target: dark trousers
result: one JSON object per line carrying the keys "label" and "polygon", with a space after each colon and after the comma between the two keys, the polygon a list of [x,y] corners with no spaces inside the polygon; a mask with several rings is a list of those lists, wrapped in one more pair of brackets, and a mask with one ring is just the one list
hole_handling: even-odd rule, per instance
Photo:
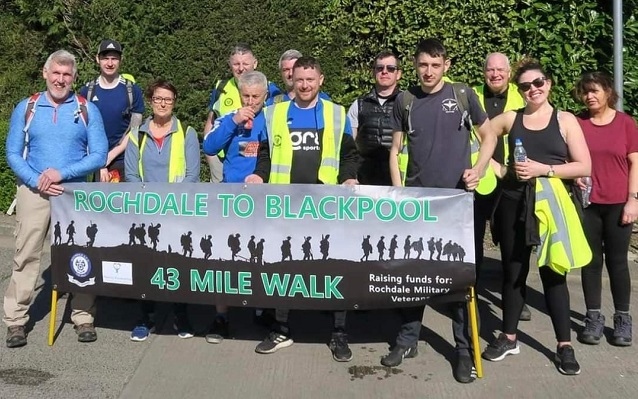
{"label": "dark trousers", "polygon": [[[502,331],[507,334],[516,334],[521,311],[525,302],[527,289],[526,282],[530,267],[530,257],[532,248],[526,245],[525,238],[525,227],[524,222],[521,218],[523,200],[517,200],[502,195],[496,210],[500,220],[500,242],[503,272],[502,298],[503,314],[503,324]],[[565,275],[561,275],[553,271],[547,266],[542,266],[539,270],[541,281],[543,286],[546,305],[553,324],[557,342],[570,341],[570,300]]]}
{"label": "dark trousers", "polygon": [[[290,333],[288,325],[288,321],[290,310],[288,309],[275,309],[275,316],[276,322],[273,329],[286,335]],[[333,311],[333,325],[335,330],[341,330],[345,331],[346,323],[346,311]]]}
{"label": "dark trousers", "polygon": [[[402,319],[402,324],[396,339],[396,344],[405,347],[413,346],[417,343],[420,333],[425,306],[419,306],[415,307],[403,308],[398,309]],[[469,351],[471,347],[471,341],[468,328],[469,324],[469,317],[467,307],[467,302],[451,302],[448,306],[452,321],[452,328],[456,351]],[[476,264],[476,281],[478,281],[480,268],[483,261],[483,239],[485,231],[485,221],[490,218],[487,214],[491,215],[491,209],[488,213],[483,203],[478,203],[475,199],[474,206],[474,225]]]}
{"label": "dark trousers", "polygon": [[629,311],[631,284],[627,256],[633,224],[621,225],[621,221],[624,204],[592,204],[584,210],[584,230],[593,255],[592,262],[582,269],[582,283],[586,306],[587,310],[596,309],[601,309],[601,287],[603,260],[607,268],[614,305],[616,311]]}
{"label": "dark trousers", "polygon": [[[156,302],[148,300],[150,301],[140,301],[141,315],[142,321],[148,321],[149,316],[155,312]],[[174,316],[179,317],[187,317],[187,303],[173,303],[173,308]]]}

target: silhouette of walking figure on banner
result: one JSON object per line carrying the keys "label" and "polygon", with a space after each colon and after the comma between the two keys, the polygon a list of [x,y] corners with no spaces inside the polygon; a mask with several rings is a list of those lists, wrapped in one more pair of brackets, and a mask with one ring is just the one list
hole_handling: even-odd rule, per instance
{"label": "silhouette of walking figure on banner", "polygon": [[60,223],[61,222],[57,221],[54,226],[54,245],[57,245],[61,244],[61,228]]}
{"label": "silhouette of walking figure on banner", "polygon": [[433,260],[433,256],[436,249],[435,244],[434,237],[431,237],[430,240],[427,241],[428,246],[428,250],[430,253],[429,260]]}
{"label": "silhouette of walking figure on banner", "polygon": [[87,243],[87,247],[93,247],[98,229],[96,224],[91,222],[89,225],[86,229],[86,234],[89,240]]}
{"label": "silhouette of walking figure on banner", "polygon": [[302,250],[304,255],[302,260],[313,260],[313,255],[311,249],[311,243],[310,241],[312,237],[308,236],[309,237],[304,237],[304,242],[302,245]]}
{"label": "silhouette of walking figure on banner", "polygon": [[451,240],[449,240],[448,243],[445,244],[443,248],[443,255],[447,256],[447,261],[448,261],[452,260],[450,258],[452,255],[453,246]]}
{"label": "silhouette of walking figure on banner", "polygon": [[135,240],[136,234],[136,224],[134,223],[133,222],[128,232],[129,236],[129,240],[128,245],[134,245],[136,244]]}
{"label": "silhouette of walking figure on banner", "polygon": [[67,241],[67,245],[71,243],[71,244],[75,245],[74,237],[75,231],[74,221],[72,219],[70,223],[67,227],[66,232],[66,233],[68,237]]}
{"label": "silhouette of walking figure on banner", "polygon": [[462,262],[464,261],[464,258],[466,254],[465,250],[459,244],[458,249],[458,253],[459,261]]}
{"label": "silhouette of walking figure on banner", "polygon": [[443,246],[442,242],[442,238],[440,238],[436,241],[435,245],[437,253],[437,257],[436,260],[439,261],[440,261],[442,250],[442,246]]}
{"label": "silhouette of walking figure on banner", "polygon": [[417,251],[417,258],[415,259],[420,259],[422,253],[424,249],[423,238],[421,237],[420,236],[419,240],[413,242],[412,245],[412,250],[413,248],[416,253]]}
{"label": "silhouette of walking figure on banner", "polygon": [[204,259],[209,259],[212,255],[212,237],[213,236],[209,235],[201,238],[200,243],[200,247],[202,251],[204,254]]}
{"label": "silhouette of walking figure on banner", "polygon": [[192,233],[193,232],[189,231],[186,234],[182,234],[180,239],[180,243],[182,247],[182,252],[184,257],[185,256],[192,257],[193,250],[192,243]]}
{"label": "silhouette of walking figure on banner", "polygon": [[367,261],[370,254],[372,253],[373,249],[371,244],[370,243],[370,235],[366,235],[368,236],[364,236],[362,242],[361,247],[363,251],[363,255],[360,259],[360,261]]}
{"label": "silhouette of walking figure on banner", "polygon": [[241,249],[241,245],[240,240],[241,235],[238,233],[234,234],[236,235],[229,235],[227,244],[231,251],[231,259],[234,261]]}
{"label": "silhouette of walking figure on banner", "polygon": [[256,250],[255,236],[251,234],[251,237],[249,241],[247,246],[250,254],[250,263],[253,263],[257,261]]}
{"label": "silhouette of walking figure on banner", "polygon": [[389,252],[389,256],[390,260],[394,260],[395,256],[396,250],[398,247],[397,236],[398,235],[394,234],[390,242]]}
{"label": "silhouette of walking figure on banner", "polygon": [[404,248],[404,254],[403,259],[410,259],[410,254],[411,244],[411,240],[410,242],[411,235],[408,235],[405,240],[403,250]]}
{"label": "silhouette of walking figure on banner", "polygon": [[152,223],[148,228],[148,234],[150,241],[152,244],[154,250],[156,250],[158,242],[159,242],[159,238],[161,224],[159,222],[155,227]]}
{"label": "silhouette of walking figure on banner", "polygon": [[281,260],[282,262],[287,259],[291,261],[294,259],[292,259],[291,248],[291,237],[289,236],[288,235],[286,239],[282,241],[282,244],[280,248],[281,250],[282,256]]}
{"label": "silhouette of walking figure on banner", "polygon": [[322,260],[326,260],[328,258],[329,250],[329,242],[330,234],[326,234],[328,235],[322,235],[322,238],[320,242],[320,252],[322,255]]}
{"label": "silhouette of walking figure on banner", "polygon": [[377,248],[379,255],[378,260],[381,261],[383,260],[384,254],[385,249],[384,236],[381,236],[380,239],[377,244]]}
{"label": "silhouette of walking figure on banner", "polygon": [[145,223],[142,223],[140,227],[139,225],[135,230],[135,235],[138,240],[140,245],[146,245],[146,239],[145,241],[146,233],[146,227]]}
{"label": "silhouette of walking figure on banner", "polygon": [[262,238],[257,244],[255,250],[255,255],[256,261],[258,265],[263,266],[263,259],[264,245],[265,239]]}

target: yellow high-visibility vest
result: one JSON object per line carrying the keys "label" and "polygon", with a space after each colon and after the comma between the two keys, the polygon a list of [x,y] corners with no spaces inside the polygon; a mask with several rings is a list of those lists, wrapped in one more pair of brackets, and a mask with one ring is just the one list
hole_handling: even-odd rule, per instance
{"label": "yellow high-visibility vest", "polygon": [[[288,125],[288,111],[292,101],[287,101],[274,104],[264,109],[270,150],[271,164],[271,169],[268,182],[276,184],[289,184],[292,164],[293,154],[292,142]],[[341,143],[345,128],[346,118],[345,108],[323,99],[319,99],[319,102],[315,108],[315,112],[318,112],[319,104],[322,108],[322,115],[324,124],[323,135],[321,143],[321,161],[318,173],[318,179],[325,184],[338,184],[338,179]]]}
{"label": "yellow high-visibility vest", "polygon": [[550,178],[540,177],[536,179],[535,192],[535,215],[538,220],[540,243],[537,248],[538,267],[548,266],[557,273],[564,275],[572,269],[586,266],[592,260],[592,253],[582,227],[580,219],[572,199],[569,195],[562,180],[558,178]]}
{"label": "yellow high-visibility vest", "polygon": [[[182,127],[181,122],[177,119],[177,131],[171,133],[164,138],[170,137],[171,141],[168,174],[168,183],[174,183],[183,182],[186,172],[185,145],[185,132]],[[143,164],[143,155],[148,136],[147,134],[140,134],[138,127],[128,133],[130,140],[137,146],[139,153],[138,169],[141,180],[144,181]],[[139,140],[141,136],[141,143]]]}
{"label": "yellow high-visibility vest", "polygon": [[[523,98],[520,94],[516,85],[512,83],[508,83],[508,92],[505,106],[503,112],[511,111],[520,109],[525,107],[526,104]],[[484,110],[486,109],[485,104],[485,85],[481,85],[473,88],[476,93],[481,104]],[[507,135],[503,136],[504,140],[504,157],[505,163],[506,165],[509,153],[509,146],[507,138]]]}

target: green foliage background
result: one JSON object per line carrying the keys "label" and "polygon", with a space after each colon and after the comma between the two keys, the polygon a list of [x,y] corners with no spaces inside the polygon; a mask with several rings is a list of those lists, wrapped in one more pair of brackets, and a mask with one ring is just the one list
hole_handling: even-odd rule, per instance
{"label": "green foliage background", "polygon": [[[551,73],[556,83],[552,100],[560,109],[579,109],[570,94],[573,84],[583,71],[601,69],[612,71],[612,0],[429,0],[258,0],[179,0],[172,2],[161,0],[4,0],[0,6],[0,85],[0,185],[0,210],[6,210],[14,195],[14,179],[4,160],[4,147],[11,111],[19,100],[42,88],[41,67],[49,54],[60,48],[69,49],[79,57],[79,85],[95,77],[98,72],[94,54],[102,38],[113,38],[125,44],[125,54],[121,71],[133,74],[142,87],[159,76],[172,80],[180,92],[175,114],[198,130],[203,129],[209,93],[216,80],[228,76],[227,59],[230,47],[238,42],[250,43],[259,59],[259,69],[281,85],[276,62],[285,49],[294,48],[321,60],[326,78],[323,89],[344,106],[369,89],[372,79],[368,68],[375,54],[386,47],[399,53],[404,68],[403,87],[416,81],[411,62],[413,50],[418,40],[432,35],[444,41],[454,63],[449,73],[453,79],[472,84],[481,83],[483,58],[491,51],[503,51],[514,62],[526,54],[539,58]],[[635,14],[638,0],[624,0],[624,89],[625,111],[638,116],[638,21]]]}

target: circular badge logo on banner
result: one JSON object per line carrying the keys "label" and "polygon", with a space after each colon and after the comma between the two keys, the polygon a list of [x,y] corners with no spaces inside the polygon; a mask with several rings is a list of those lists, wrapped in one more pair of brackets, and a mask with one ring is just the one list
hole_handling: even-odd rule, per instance
{"label": "circular badge logo on banner", "polygon": [[85,254],[81,253],[77,253],[72,256],[70,262],[70,268],[74,275],[80,278],[83,278],[89,275],[91,271],[91,262],[89,258]]}
{"label": "circular badge logo on banner", "polygon": [[227,106],[232,106],[233,104],[233,100],[230,98],[228,98],[224,100],[224,105]]}

